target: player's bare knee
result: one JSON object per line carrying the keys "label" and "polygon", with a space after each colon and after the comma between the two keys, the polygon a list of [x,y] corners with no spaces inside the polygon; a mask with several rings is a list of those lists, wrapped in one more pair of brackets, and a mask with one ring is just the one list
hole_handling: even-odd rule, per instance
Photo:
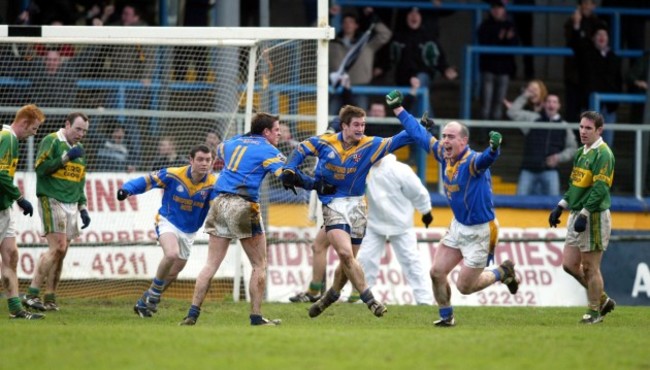
{"label": "player's bare knee", "polygon": [[473,284],[463,281],[459,280],[456,285],[458,290],[461,294],[466,295],[470,294],[474,292],[473,285]]}

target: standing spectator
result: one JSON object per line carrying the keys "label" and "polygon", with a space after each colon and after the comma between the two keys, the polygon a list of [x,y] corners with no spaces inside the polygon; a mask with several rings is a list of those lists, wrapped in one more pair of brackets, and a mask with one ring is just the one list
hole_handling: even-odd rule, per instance
{"label": "standing spectator", "polygon": [[[63,57],[60,50],[52,49],[54,50],[44,50],[44,54],[40,59],[37,69],[36,77],[33,81],[33,99],[39,106],[48,107],[62,107],[67,108],[72,106],[75,98],[75,72],[70,59]],[[67,93],[56,94],[52,91],[64,91]]]}
{"label": "standing spectator", "polygon": [[413,7],[406,15],[406,27],[396,32],[391,43],[391,60],[395,67],[395,84],[402,86],[413,86],[411,79],[416,78],[421,86],[430,89],[437,70],[447,79],[454,80],[458,75],[455,69],[448,64],[444,51],[438,41],[437,35],[433,34],[423,25],[422,16],[418,8]]}
{"label": "standing spectator", "polygon": [[[604,93],[618,93],[622,91],[622,83],[621,60],[610,48],[607,27],[601,23],[594,31],[590,40],[581,39],[578,31],[574,31],[571,46],[574,51],[579,66],[580,96],[580,104],[581,110],[588,110],[590,95],[595,92]],[[602,116],[607,123],[614,124],[617,120],[616,111],[619,103],[603,103],[600,108]],[[608,130],[602,134],[603,139],[609,146],[613,148],[614,131]]]}
{"label": "standing spectator", "polygon": [[158,146],[158,152],[150,170],[155,171],[165,168],[187,166],[187,160],[179,155],[176,148],[176,143],[173,137],[169,136],[165,136],[160,139]]}
{"label": "standing spectator", "polygon": [[538,114],[542,111],[548,92],[547,88],[543,81],[536,79],[529,82],[521,95],[513,102],[504,100],[504,104],[507,109],[506,115],[512,120],[517,121],[528,121],[536,119]]}
{"label": "standing spectator", "polygon": [[429,278],[421,263],[415,232],[413,228],[413,213],[415,207],[422,215],[422,221],[427,228],[433,220],[430,196],[428,191],[408,165],[398,162],[394,154],[389,154],[375,164],[369,174],[367,180],[366,196],[368,201],[368,227],[357,258],[364,271],[367,283],[372,289],[378,277],[380,260],[385,251],[387,240],[391,244],[408,282],[412,288],[416,303],[423,305],[430,305],[434,302]]}
{"label": "standing spectator", "polygon": [[549,217],[549,227],[556,227],[560,222],[560,217],[564,209],[570,209],[570,214],[567,221],[567,233],[563,255],[563,269],[572,276],[587,290],[588,310],[579,323],[592,324],[601,322],[605,316],[615,308],[616,302],[605,293],[603,278],[600,271],[602,256],[608,246],[611,233],[611,215],[609,209],[611,205],[610,190],[613,180],[615,164],[614,154],[601,137],[604,127],[604,117],[595,111],[586,111],[581,116],[579,129],[582,146],[576,153],[569,188]]}
{"label": "standing spectator", "polygon": [[[517,72],[514,55],[488,54],[481,54],[479,60],[481,74],[482,94],[481,120],[502,120],[502,102],[506,95],[510,78]],[[519,42],[514,25],[507,17],[507,13],[504,5],[500,0],[496,0],[491,3],[489,16],[480,24],[477,32],[479,44],[493,46],[516,46]]]}
{"label": "standing spectator", "polygon": [[[516,28],[522,46],[526,47],[530,47],[534,46],[533,39],[533,35],[534,21],[533,12],[528,11],[526,12],[517,12],[513,13],[512,18]],[[534,68],[534,59],[532,55],[526,55],[522,57],[523,63],[523,72],[524,79],[529,80],[533,79],[535,75]],[[535,5],[535,0],[511,0],[507,3],[518,5]]]}
{"label": "standing spectator", "polygon": [[19,141],[34,135],[46,118],[40,109],[34,105],[27,105],[19,109],[11,125],[4,125],[0,134],[0,264],[1,283],[6,296],[10,314],[10,318],[31,320],[40,319],[45,315],[29,312],[23,308],[19,294],[19,284],[17,275],[18,249],[16,242],[16,231],[14,227],[14,222],[11,217],[11,207],[15,201],[25,215],[33,216],[33,205],[24,198],[19,189],[13,182],[15,172],[19,158]]}
{"label": "standing spectator", "polygon": [[[109,106],[127,109],[145,109],[149,102],[150,93],[149,88],[152,81],[155,64],[153,47],[139,44],[109,46],[108,59],[106,63],[109,67],[108,78],[128,82],[140,82],[139,86],[135,88],[129,88],[122,92],[117,91],[109,102]],[[142,154],[141,123],[138,117],[129,116],[118,118],[128,134],[126,144],[131,155],[128,160],[131,168],[135,170],[142,169]],[[137,26],[144,27],[149,25],[143,18],[142,12],[137,5],[126,4],[122,9],[120,21],[113,26]],[[157,135],[157,130],[152,127],[148,132]],[[124,107],[120,107],[121,102],[125,103]]]}
{"label": "standing spectator", "polygon": [[[442,140],[438,140],[420,124],[401,106],[402,96],[399,91],[392,91],[386,97],[387,104],[398,118],[408,134],[424,149],[433,155],[442,166],[443,178],[447,197],[454,216],[449,229],[437,250],[430,273],[432,279],[434,296],[439,308],[440,319],[434,322],[435,327],[449,327],[455,325],[455,318],[451,304],[451,290],[448,279],[450,272],[462,261],[460,272],[456,280],[456,286],[461,294],[469,294],[480,291],[499,281],[506,285],[511,294],[516,294],[519,286],[513,262],[509,260],[503,261],[500,266],[489,270],[484,269],[493,259],[498,236],[498,226],[492,202],[492,192],[490,168],[499,155],[502,136],[497,132],[490,132],[489,148],[480,153],[474,151],[468,146],[469,134],[468,128],[460,122],[454,121],[447,123],[441,131]],[[423,117],[423,124],[429,127],[433,125],[433,120]]]}
{"label": "standing spectator", "polygon": [[127,166],[129,157],[129,151],[124,142],[125,132],[124,128],[118,124],[114,124],[111,129],[110,135],[104,142],[102,146],[97,151],[95,161],[96,161],[95,165],[96,171],[111,172],[125,172],[123,171],[133,172],[133,170]]}
{"label": "standing spectator", "polygon": [[[565,123],[559,113],[561,107],[558,95],[550,94],[546,98],[543,111],[539,114],[531,112],[531,118],[537,117],[533,120],[534,124],[532,128],[521,128],[526,136],[525,140],[523,157],[517,189],[517,195],[560,195],[560,178],[557,166],[572,159],[577,147],[577,143],[573,131],[568,128],[564,130],[550,129],[544,129],[542,122]],[[515,103],[511,110],[515,110]],[[524,100],[519,98],[515,102],[519,100]]]}
{"label": "standing spectator", "polygon": [[[564,33],[567,47],[571,47],[572,44],[584,42],[590,38],[597,26],[603,23],[594,12],[596,5],[595,0],[577,0],[578,4],[576,9],[570,18],[565,21],[564,28]],[[565,117],[570,122],[578,122],[582,107],[580,100],[580,79],[579,72],[582,66],[580,65],[576,55],[564,57],[565,111]]]}
{"label": "standing spectator", "polygon": [[[339,113],[341,132],[312,137],[302,142],[290,157],[283,172],[292,174],[307,156],[318,157],[321,178],[337,187],[336,194],[318,196],[323,205],[323,217],[328,239],[341,260],[336,269],[332,286],[323,297],[313,304],[309,310],[309,317],[319,316],[322,312],[339,299],[341,290],[349,280],[357,291],[361,292],[360,297],[375,316],[382,317],[387,311],[386,307],[374,297],[364,278],[364,273],[355,256],[365,234],[367,221],[367,212],[364,197],[366,179],[371,167],[378,160],[412,141],[405,132],[389,138],[369,137],[364,135],[366,113],[363,109],[353,106],[344,106]],[[286,177],[282,183],[292,183]]]}
{"label": "standing spectator", "polygon": [[[66,117],[64,127],[46,136],[40,143],[35,167],[36,173],[36,192],[39,202],[39,210],[43,227],[43,233],[48,243],[48,249],[42,254],[37,262],[34,275],[23,301],[23,305],[42,311],[59,311],[56,300],[56,290],[59,284],[64,260],[72,240],[79,236],[78,217],[82,220],[82,229],[87,228],[91,221],[86,205],[87,201],[85,193],[86,177],[86,164],[85,152],[81,141],[88,131],[89,121],[85,113],[73,112]],[[44,300],[40,299],[40,289],[46,280]]]}
{"label": "standing spectator", "polygon": [[156,313],[163,291],[174,281],[185,266],[190,255],[196,233],[203,224],[214,196],[212,189],[218,177],[210,173],[212,162],[212,151],[205,145],[197,145],[191,149],[189,154],[190,164],[182,167],[165,168],[147,175],[129,181],[118,191],[117,196],[118,201],[124,201],[128,196],[141,194],[154,188],[163,188],[162,204],[155,218],[155,228],[160,245],[163,250],[163,257],[159,264],[154,278],[151,284],[134,306],[134,312],[143,318],[152,317],[152,313]]}
{"label": "standing spectator", "polygon": [[[329,63],[333,86],[337,88],[343,73],[348,74],[350,86],[365,85],[370,84],[373,78],[373,70],[376,51],[391,40],[392,32],[381,21],[378,17],[374,17],[369,30],[370,35],[362,36],[363,32],[360,32],[358,20],[356,15],[349,13],[343,15],[342,30],[337,37],[329,45]],[[339,96],[334,95],[330,103],[330,114],[336,114],[342,105]],[[366,109],[368,105],[368,99],[366,95],[356,95],[353,103]],[[356,54],[356,58],[353,57],[355,48],[360,48]]]}
{"label": "standing spectator", "polygon": [[[650,50],[644,52],[643,57],[642,57],[635,60],[628,72],[626,80],[629,92],[637,94],[647,94],[648,86],[648,70],[650,66]],[[644,118],[643,116],[645,107],[645,104],[633,104],[631,107],[631,114],[630,122],[635,123],[642,123]]]}
{"label": "standing spectator", "polygon": [[[280,130],[279,117],[264,113],[257,113],[252,119],[250,132],[244,135],[239,135],[219,145],[217,155],[221,156],[228,165],[220,175],[213,190],[217,195],[211,205],[205,225],[205,230],[209,235],[208,257],[204,266],[197,277],[192,303],[187,316],[182,320],[181,325],[195,325],[200,313],[200,308],[207,294],[211,282],[226,254],[232,239],[239,239],[252,265],[250,291],[251,303],[250,324],[254,326],[280,324],[280,320],[268,320],[262,316],[261,309],[266,282],[266,238],[260,210],[259,191],[262,181],[268,172],[280,177],[284,157],[276,147],[280,138]],[[300,183],[303,187],[311,189],[314,185],[314,180],[299,173],[301,179]]]}

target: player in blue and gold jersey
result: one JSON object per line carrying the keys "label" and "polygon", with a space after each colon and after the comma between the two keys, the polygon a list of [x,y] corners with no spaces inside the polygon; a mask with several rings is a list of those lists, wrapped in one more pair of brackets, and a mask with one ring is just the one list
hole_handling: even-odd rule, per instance
{"label": "player in blue and gold jersey", "polygon": [[[490,147],[483,152],[476,152],[468,146],[469,132],[465,125],[456,121],[449,122],[442,130],[442,139],[438,140],[401,106],[402,96],[400,92],[395,90],[386,95],[387,106],[392,109],[410,136],[440,163],[446,195],[454,216],[448,231],[438,247],[430,273],[433,283],[434,296],[439,307],[440,319],[433,324],[440,327],[455,326],[455,319],[450,301],[451,292],[447,277],[459,262],[463,261],[456,285],[461,294],[469,294],[479,291],[499,280],[507,285],[512,294],[517,293],[518,283],[512,261],[506,260],[499,266],[491,270],[485,270],[491,259],[498,236],[498,225],[493,208],[490,167],[498,157],[502,136],[497,132],[490,132]],[[433,126],[433,120],[427,118],[426,113],[422,120],[424,126]]]}
{"label": "player in blue and gold jersey", "polygon": [[213,198],[213,187],[217,180],[217,175],[211,173],[212,164],[214,160],[212,151],[205,145],[197,145],[191,149],[189,158],[190,166],[167,168],[129,181],[117,192],[117,200],[122,201],[131,195],[141,194],[155,188],[163,189],[162,205],[155,217],[156,230],[159,242],[165,254],[160,262],[155,276],[150,287],[135,304],[134,311],[141,317],[152,317],[152,313],[156,313],[163,289],[173,282],[184,267],[189,257],[196,233],[203,223],[208,213],[210,202]]}
{"label": "player in blue and gold jersey", "polygon": [[[260,112],[252,118],[250,133],[233,137],[217,146],[217,157],[223,159],[225,166],[214,189],[217,196],[213,202],[204,229],[209,235],[209,248],[207,260],[197,279],[191,306],[187,316],[182,320],[181,325],[194,325],[200,314],[200,307],[207,293],[212,279],[224,258],[232,239],[239,239],[252,265],[250,291],[251,303],[250,324],[255,326],[260,325],[278,325],[280,320],[268,320],[262,316],[261,308],[266,282],[266,242],[259,204],[259,189],[264,178],[269,172],[280,177],[285,158],[276,147],[280,138],[280,125],[278,116]],[[319,191],[329,192],[329,187],[321,182],[315,184],[313,179],[298,172],[298,181],[294,184],[309,189],[315,188]]]}
{"label": "player in blue and gold jersey", "polygon": [[296,178],[294,174],[298,166],[308,156],[319,157],[319,175],[328,183],[333,184],[336,188],[336,193],[332,195],[318,195],[322,202],[324,223],[329,241],[336,251],[341,261],[336,270],[332,286],[325,295],[310,307],[309,313],[310,317],[316,317],[339,298],[341,289],[349,279],[356,290],[361,292],[360,297],[376,317],[382,317],[387,310],[383,304],[375,299],[365,280],[362,268],[354,257],[364,237],[367,221],[367,209],[364,197],[367,176],[373,164],[388,154],[403,146],[413,142],[406,132],[402,132],[393,137],[385,138],[364,136],[366,113],[362,108],[347,105],[340,110],[341,132],[311,137],[300,144],[291,155],[285,167],[283,175],[283,182],[289,185]]}

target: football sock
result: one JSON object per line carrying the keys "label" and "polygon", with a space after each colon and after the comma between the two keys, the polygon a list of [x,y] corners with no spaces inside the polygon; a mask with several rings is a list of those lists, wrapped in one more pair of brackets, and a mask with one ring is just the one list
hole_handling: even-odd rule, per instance
{"label": "football sock", "polygon": [[308,294],[315,296],[320,294],[321,290],[323,287],[323,283],[321,282],[314,282],[312,281],[309,286],[308,290]]}
{"label": "football sock", "polygon": [[489,270],[495,275],[496,281],[501,281],[501,270],[500,272],[499,268],[495,268],[497,269]]}
{"label": "football sock", "polygon": [[34,297],[38,297],[40,293],[40,289],[39,288],[29,287],[27,291],[27,295],[30,296]]}
{"label": "football sock", "polygon": [[188,313],[188,317],[192,317],[192,318],[196,319],[199,317],[200,313],[200,307],[195,305],[191,305],[191,306]]}
{"label": "football sock", "polygon": [[453,316],[453,307],[451,306],[447,307],[443,307],[439,308],[439,314],[442,319],[447,319]]}
{"label": "football sock", "polygon": [[21,311],[23,308],[20,297],[10,297],[12,298],[8,298],[8,305],[10,313],[15,313]]}
{"label": "football sock", "polygon": [[586,313],[592,316],[593,317],[599,317],[600,315],[599,311],[591,309],[588,309]]}
{"label": "football sock", "polygon": [[165,281],[164,280],[160,280],[154,277],[150,288],[151,292],[155,295],[160,295],[162,292],[164,288]]}
{"label": "football sock", "polygon": [[46,293],[44,296],[44,302],[56,302],[56,300],[55,293]]}
{"label": "football sock", "polygon": [[600,303],[601,305],[605,303],[605,301],[609,298],[607,294],[603,290],[603,294],[602,292],[600,299]]}
{"label": "football sock", "polygon": [[372,302],[374,299],[373,293],[371,292],[370,288],[367,288],[365,291],[360,294],[360,297],[363,302],[367,304]]}

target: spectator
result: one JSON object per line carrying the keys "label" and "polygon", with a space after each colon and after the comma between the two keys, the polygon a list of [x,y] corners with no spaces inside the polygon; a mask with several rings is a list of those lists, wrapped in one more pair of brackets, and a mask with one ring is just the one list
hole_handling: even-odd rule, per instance
{"label": "spectator", "polygon": [[413,86],[411,78],[418,78],[420,86],[429,88],[437,70],[446,78],[453,81],[457,76],[457,71],[447,63],[444,51],[438,41],[437,35],[430,33],[428,28],[423,26],[422,16],[418,8],[413,7],[406,15],[406,27],[396,32],[391,43],[391,60],[395,68],[395,84],[402,86]]}
{"label": "spectator", "polygon": [[[44,56],[39,59],[33,83],[33,87],[34,94],[32,98],[34,102],[43,107],[72,107],[75,97],[74,93],[75,81],[74,68],[72,68],[71,61],[64,57],[59,49],[43,49]],[[60,94],[54,93],[57,91],[65,91],[68,93]]]}
{"label": "spectator", "polygon": [[[533,41],[533,28],[534,22],[533,12],[515,12],[512,17],[514,24],[522,46],[526,47],[530,47],[534,46]],[[524,78],[527,80],[533,79],[535,75],[534,68],[534,60],[532,55],[527,55],[522,57],[523,63]],[[535,0],[511,0],[507,3],[519,5],[535,5]]]}
{"label": "spectator", "polygon": [[548,94],[548,91],[544,82],[536,79],[529,82],[523,93],[513,102],[504,100],[504,104],[507,109],[507,115],[511,120],[518,121],[532,121],[538,118],[543,108],[544,103]]}
{"label": "spectator", "polygon": [[[482,89],[482,98],[481,119],[502,120],[502,102],[506,95],[510,77],[514,76],[516,69],[514,55],[488,54],[481,54],[479,61],[480,65]],[[519,43],[514,24],[508,19],[505,7],[502,1],[496,0],[491,3],[489,16],[481,24],[478,29],[478,41],[480,45],[501,46],[515,46]]]}
{"label": "spectator", "polygon": [[[542,122],[564,122],[559,113],[561,107],[558,95],[550,94],[546,97],[542,113],[529,112],[529,116],[535,124],[532,128],[521,128],[525,135],[524,152],[517,189],[517,195],[560,195],[560,187],[559,172],[557,166],[572,159],[577,149],[577,144],[574,133],[568,128],[564,130],[552,129],[544,129]],[[520,102],[526,100],[526,92],[516,99],[511,110],[516,111],[521,106]]]}
{"label": "spectator", "polygon": [[[626,77],[628,89],[629,93],[642,94],[646,94],[648,87],[648,70],[650,62],[650,51],[646,51],[642,57],[635,60],[630,69]],[[635,123],[642,123],[644,118],[643,113],[645,108],[644,104],[633,104],[631,107],[631,115],[630,122]]]}
{"label": "spectator", "polygon": [[[329,63],[333,88],[338,86],[343,73],[349,75],[349,82],[351,86],[370,84],[373,78],[373,71],[375,55],[377,51],[390,40],[392,33],[376,16],[368,31],[370,34],[364,35],[360,32],[358,20],[354,14],[348,13],[343,16],[342,30],[334,41],[329,44]],[[342,105],[341,98],[335,95],[330,103],[330,114],[337,114]],[[354,104],[365,109],[368,107],[368,98],[364,95],[356,95]],[[354,48],[360,48],[355,58]]]}
{"label": "spectator", "polygon": [[[632,14],[633,15],[620,15],[620,47],[635,50],[641,50],[645,49],[646,39],[646,21],[648,20],[648,16],[640,16]],[[610,0],[603,0],[601,4],[602,7],[606,7],[638,9],[650,9],[650,0],[618,0],[614,1]],[[614,25],[611,21],[607,24]]]}
{"label": "spectator", "polygon": [[[589,39],[598,25],[603,23],[594,12],[596,5],[594,0],[578,0],[577,8],[570,18],[564,23],[564,29],[566,44],[570,47],[572,43],[582,42]],[[565,108],[565,117],[570,122],[578,122],[581,111],[580,98],[580,88],[579,73],[580,67],[575,55],[564,57]]]}
{"label": "spectator", "polygon": [[100,26],[106,24],[112,23],[111,21],[114,16],[115,12],[115,5],[108,1],[92,1],[84,10],[84,23],[87,25]]}
{"label": "spectator", "polygon": [[187,165],[188,163],[186,159],[178,155],[175,140],[170,136],[165,136],[160,139],[158,146],[158,153],[152,165],[152,171],[157,171],[164,168],[168,168],[179,167]]}
{"label": "spectator", "polygon": [[111,128],[110,135],[105,141],[102,146],[97,152],[96,157],[96,170],[106,172],[121,172],[126,171],[131,172],[135,169],[131,168],[133,167],[127,168],[129,157],[129,152],[125,143],[125,130],[121,125],[117,124]]}
{"label": "spectator", "polygon": [[[136,44],[111,46],[110,45],[106,63],[109,67],[107,78],[128,82],[140,82],[140,87],[126,89],[122,92],[117,91],[108,102],[108,106],[125,109],[146,109],[150,97],[149,87],[152,81],[155,63],[153,47]],[[141,133],[141,123],[136,116],[120,117],[120,122],[128,133],[126,144],[130,153],[129,166],[135,169],[141,166],[141,152],[142,148]],[[120,21],[110,25],[121,26],[148,26],[147,22],[143,18],[141,10],[135,5],[127,4],[122,9]],[[156,128],[152,127],[147,132],[157,134]]]}
{"label": "spectator", "polygon": [[206,135],[205,144],[212,150],[216,157],[213,163],[213,172],[221,172],[224,167],[224,163],[223,159],[216,156],[216,150],[218,146],[222,141],[221,136],[215,131],[209,131]]}
{"label": "spectator", "polygon": [[[589,98],[592,93],[597,92],[617,93],[622,91],[622,83],[621,60],[610,48],[608,31],[605,24],[600,24],[595,29],[589,40],[582,39],[578,30],[574,30],[571,46],[574,51],[579,66],[580,106],[582,111],[587,110],[589,106]],[[611,124],[616,123],[618,103],[605,103],[598,107],[606,123]],[[605,130],[602,136],[603,140],[613,148],[614,132],[610,130]]]}

